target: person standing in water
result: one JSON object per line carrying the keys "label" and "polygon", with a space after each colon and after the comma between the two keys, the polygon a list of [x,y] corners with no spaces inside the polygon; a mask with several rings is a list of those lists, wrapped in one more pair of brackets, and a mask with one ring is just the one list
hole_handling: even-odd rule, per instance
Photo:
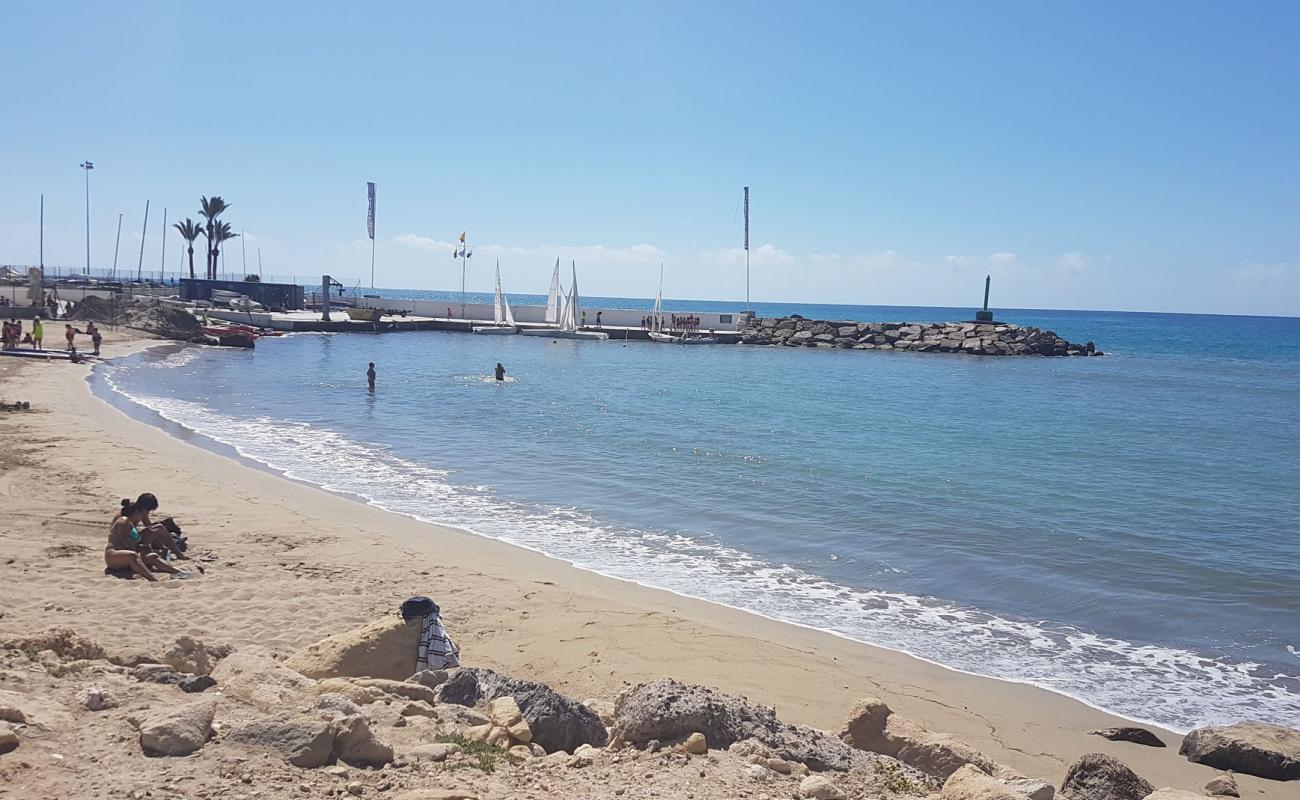
{"label": "person standing in water", "polygon": [[504,382],[506,373],[506,371],[502,363],[498,362],[495,368],[495,380],[499,382]]}
{"label": "person standing in water", "polygon": [[367,373],[366,372],[369,391],[373,393],[375,389],[376,377],[375,362],[369,362]]}

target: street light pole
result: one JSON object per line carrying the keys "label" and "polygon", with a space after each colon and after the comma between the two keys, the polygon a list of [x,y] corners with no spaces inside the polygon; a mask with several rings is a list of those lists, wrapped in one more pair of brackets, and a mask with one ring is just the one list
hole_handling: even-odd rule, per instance
{"label": "street light pole", "polygon": [[90,254],[90,206],[89,183],[89,173],[94,167],[93,162],[86,160],[79,165],[85,172],[85,185],[86,189],[85,193],[86,219],[86,270],[88,277],[90,274],[91,265]]}

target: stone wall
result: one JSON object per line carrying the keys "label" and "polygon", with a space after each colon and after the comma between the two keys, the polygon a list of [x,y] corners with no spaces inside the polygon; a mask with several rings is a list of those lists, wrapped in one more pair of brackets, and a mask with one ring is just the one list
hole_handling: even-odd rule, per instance
{"label": "stone wall", "polygon": [[1099,356],[1103,354],[1092,342],[1081,344],[1069,342],[1051,331],[996,322],[924,323],[866,323],[813,320],[795,315],[781,318],[752,318],[741,332],[741,344],[817,347],[846,349],[962,353],[975,355]]}

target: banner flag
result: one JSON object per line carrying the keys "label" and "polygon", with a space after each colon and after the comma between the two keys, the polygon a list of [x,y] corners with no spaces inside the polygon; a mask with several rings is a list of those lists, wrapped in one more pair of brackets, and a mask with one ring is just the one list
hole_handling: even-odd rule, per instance
{"label": "banner flag", "polygon": [[744,187],[744,250],[749,251],[749,186]]}
{"label": "banner flag", "polygon": [[370,239],[375,240],[375,183],[367,182],[368,192],[368,234]]}

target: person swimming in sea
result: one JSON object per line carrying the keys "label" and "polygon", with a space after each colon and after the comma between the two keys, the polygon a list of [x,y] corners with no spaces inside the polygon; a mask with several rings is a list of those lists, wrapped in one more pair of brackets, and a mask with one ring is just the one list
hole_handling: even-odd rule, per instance
{"label": "person swimming in sea", "polygon": [[495,368],[494,375],[497,382],[505,382],[506,371],[502,363],[498,362]]}

